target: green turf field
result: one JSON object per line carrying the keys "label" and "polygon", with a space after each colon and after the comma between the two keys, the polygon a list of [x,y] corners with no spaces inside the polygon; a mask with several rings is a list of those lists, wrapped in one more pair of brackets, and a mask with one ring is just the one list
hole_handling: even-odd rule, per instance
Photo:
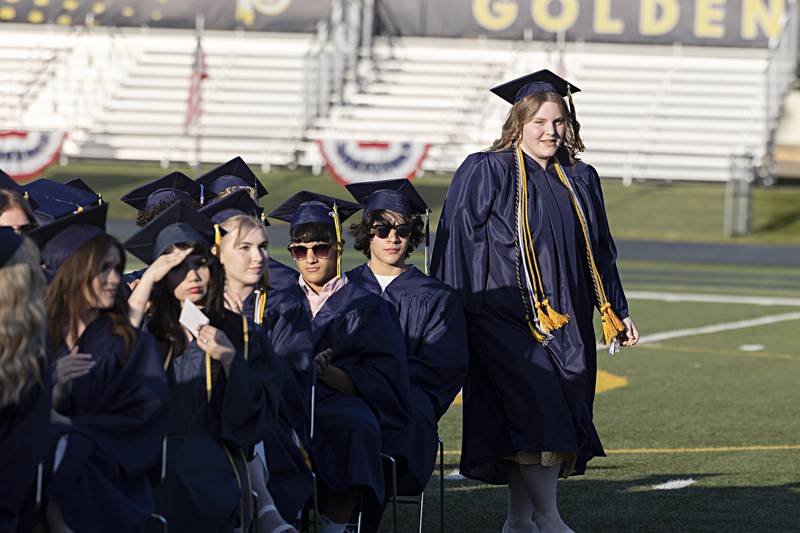
{"label": "green turf field", "polygon": [[[800,307],[631,300],[631,309],[643,335],[790,313],[796,314],[794,320],[718,333],[687,336],[625,350],[611,358],[599,353],[599,369],[627,381],[627,385],[597,394],[595,420],[609,456],[593,460],[586,475],[561,482],[559,495],[562,515],[577,532],[712,532],[797,531],[800,524],[800,422],[798,411],[797,379],[800,374],[800,352],[796,340],[800,317]],[[447,480],[446,485],[447,531],[497,532],[504,521],[505,489],[465,480]],[[440,424],[442,437],[446,444],[446,473],[458,469],[461,405],[454,405]],[[427,492],[426,532],[438,529],[438,476],[434,476]],[[677,490],[653,490],[653,486],[670,480],[692,478],[696,483]],[[403,531],[411,531],[416,508],[401,507]],[[742,345],[762,345],[758,351],[742,351]],[[391,514],[386,515],[383,531],[390,531]]]}
{"label": "green turf field", "polygon": [[[604,187],[606,204],[615,237],[620,239],[669,240],[712,242],[738,242],[784,244],[800,244],[800,187],[756,188],[754,195],[754,231],[752,235],[735,239],[726,239],[723,234],[724,187],[717,184],[639,183],[626,188],[618,180],[605,180]],[[110,218],[133,219],[136,212],[117,201],[123,193],[142,183],[164,174],[169,170],[182,170],[190,176],[195,176],[193,169],[185,167],[171,167],[167,170],[154,165],[110,164],[87,164],[49,167],[45,177],[64,180],[77,176],[82,177],[110,202]],[[349,194],[326,173],[316,177],[304,169],[276,169],[261,175],[270,193],[263,205],[270,210],[294,192],[303,189],[349,198]],[[416,184],[433,209],[433,223],[437,220],[449,181],[449,176],[429,174],[417,179]]]}

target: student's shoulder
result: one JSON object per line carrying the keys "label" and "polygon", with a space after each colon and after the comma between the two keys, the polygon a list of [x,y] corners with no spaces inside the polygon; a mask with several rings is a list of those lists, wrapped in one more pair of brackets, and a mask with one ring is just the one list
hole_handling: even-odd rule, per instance
{"label": "student's shoulder", "polygon": [[471,169],[472,171],[481,170],[487,170],[496,171],[500,170],[507,171],[513,168],[514,164],[514,153],[510,150],[502,151],[481,151],[470,154],[462,163],[460,170],[464,170]]}

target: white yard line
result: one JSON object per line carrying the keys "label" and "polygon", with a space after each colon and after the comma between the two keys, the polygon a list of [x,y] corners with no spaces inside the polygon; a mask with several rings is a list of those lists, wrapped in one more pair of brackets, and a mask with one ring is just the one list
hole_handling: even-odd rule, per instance
{"label": "white yard line", "polygon": [[636,300],[648,300],[670,302],[685,302],[718,303],[745,304],[763,306],[800,306],[800,298],[773,297],[761,296],[746,296],[730,295],[708,294],[682,293],[651,291],[629,291],[625,293],[629,299]]}
{"label": "white yard line", "polygon": [[782,314],[772,315],[751,319],[709,325],[700,327],[688,328],[640,336],[639,345],[659,342],[671,339],[686,337],[696,335],[708,334],[753,327],[770,325],[775,323],[787,321],[800,320],[800,312],[791,312]]}

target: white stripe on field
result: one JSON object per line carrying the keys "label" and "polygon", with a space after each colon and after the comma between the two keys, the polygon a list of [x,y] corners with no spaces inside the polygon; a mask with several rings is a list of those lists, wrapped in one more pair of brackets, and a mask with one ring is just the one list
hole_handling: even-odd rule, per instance
{"label": "white stripe on field", "polygon": [[678,479],[670,480],[664,483],[651,486],[653,490],[673,490],[685,488],[697,482],[692,478],[688,478],[686,479]]}
{"label": "white stripe on field", "polygon": [[793,306],[800,306],[800,298],[773,297],[759,296],[747,296],[708,294],[680,293],[652,291],[627,291],[626,294],[629,299],[638,300],[650,300],[670,302],[685,302],[718,303],[745,304],[763,306],[774,306],[778,305]]}
{"label": "white stripe on field", "polygon": [[765,316],[757,318],[725,323],[714,324],[700,327],[688,328],[641,336],[638,344],[644,344],[660,342],[666,340],[696,335],[708,334],[759,326],[763,326],[785,321],[800,320],[800,312],[791,312],[782,314]]}

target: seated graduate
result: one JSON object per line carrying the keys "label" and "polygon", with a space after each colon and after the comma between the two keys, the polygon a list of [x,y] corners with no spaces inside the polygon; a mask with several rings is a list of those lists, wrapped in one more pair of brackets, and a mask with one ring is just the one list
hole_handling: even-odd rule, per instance
{"label": "seated graduate", "polygon": [[[280,392],[281,370],[266,334],[250,320],[223,307],[224,275],[211,251],[216,229],[187,202],[177,202],[165,210],[126,242],[126,248],[149,266],[130,297],[131,321],[137,327],[142,324],[159,341],[162,367],[167,373],[170,391],[167,472],[166,480],[155,489],[157,511],[166,518],[172,531],[212,532],[232,532],[236,528],[246,529],[253,520],[251,493],[253,489],[247,465],[253,454],[253,448],[264,436],[277,410]],[[180,315],[187,302],[199,307],[211,323],[197,327],[196,335],[181,323]]]}
{"label": "seated graduate", "polygon": [[341,258],[344,242],[341,237],[341,222],[359,209],[359,205],[302,190],[270,213],[270,217],[290,222],[290,251],[300,271],[300,277],[291,290],[304,298],[312,323],[315,357],[314,362],[317,380],[313,436],[310,451],[321,489],[324,533],[342,532],[360,500],[380,506],[384,499],[384,480],[381,456],[381,432],[401,428],[407,425],[409,408],[408,376],[403,335],[393,311],[385,301],[358,283],[349,283],[347,277],[341,275]]}
{"label": "seated graduate", "polygon": [[429,236],[428,224],[429,208],[408,179],[400,179],[349,184],[347,188],[364,207],[362,220],[350,228],[355,240],[355,248],[363,252],[369,261],[347,273],[349,279],[362,283],[391,303],[398,315],[406,340],[412,404],[411,422],[404,431],[392,431],[384,435],[384,452],[398,459],[398,491],[402,494],[419,494],[424,491],[434,468],[438,440],[437,425],[461,388],[466,375],[468,360],[467,338],[464,314],[458,297],[454,290],[437,280],[428,276],[406,261],[419,244],[425,242],[424,261],[427,261]]}
{"label": "seated graduate", "polygon": [[[187,201],[198,209],[201,204],[202,187],[180,171],[173,171],[166,175],[138,187],[124,195],[121,200],[137,210],[136,224],[141,228],[174,203],[180,201]],[[141,269],[124,275],[124,281],[129,285],[134,285],[135,280],[140,279],[146,269]]]}
{"label": "seated graduate", "polygon": [[[275,351],[284,368],[281,409],[277,423],[264,438],[263,446],[256,447],[269,469],[260,468],[261,461],[251,462],[251,470],[259,497],[260,524],[263,531],[270,532],[290,529],[284,520],[292,522],[313,494],[313,478],[306,464],[299,435],[307,436],[308,393],[304,393],[310,386],[310,364],[313,348],[310,329],[310,321],[302,299],[285,291],[275,291],[269,285],[268,252],[269,242],[266,225],[262,220],[262,211],[245,190],[238,190],[198,211],[224,230],[220,245],[215,252],[224,270],[226,308],[245,315],[267,331]],[[262,477],[270,482],[269,490],[255,482]]]}
{"label": "seated graduate", "polygon": [[121,275],[125,262],[124,249],[115,238],[105,233],[108,203],[86,208],[35,229],[28,235],[41,247],[44,272],[52,280],[45,292],[49,357],[54,369],[51,421],[52,465],[47,469],[44,525],[51,531],[103,532],[108,531],[139,532],[154,508],[148,473],[157,464],[166,427],[168,390],[154,339],[149,335],[137,333],[129,324],[127,303],[121,291]]}
{"label": "seated graduate", "polygon": [[[268,194],[267,190],[252,170],[241,157],[237,156],[198,177],[196,181],[202,188],[204,196],[204,203],[209,204],[221,199],[235,192],[242,190],[246,191],[256,203]],[[296,282],[298,274],[294,269],[270,257],[269,261],[270,283],[273,288],[280,290],[284,289]]]}
{"label": "seated graduate", "polygon": [[3,295],[0,299],[0,479],[5,480],[0,485],[0,532],[29,531],[34,519],[34,505],[24,506],[25,496],[36,488],[37,466],[45,457],[47,447],[51,404],[45,340],[46,322],[43,297],[45,282],[40,265],[40,254],[35,244],[27,238],[18,236],[11,227],[2,227],[0,231],[0,285]]}
{"label": "seated graduate", "polygon": [[16,233],[21,234],[26,232],[36,226],[36,219],[33,210],[35,204],[26,191],[24,187],[13,180],[7,174],[0,170],[0,227],[11,227]]}

